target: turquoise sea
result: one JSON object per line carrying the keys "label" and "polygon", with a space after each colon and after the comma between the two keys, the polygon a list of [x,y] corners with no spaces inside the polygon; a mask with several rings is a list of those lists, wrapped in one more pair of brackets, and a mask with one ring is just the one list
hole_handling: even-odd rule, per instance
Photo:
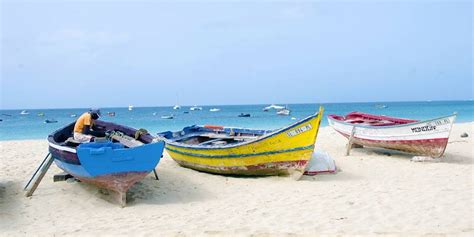
{"label": "turquoise sea", "polygon": [[[313,104],[287,104],[292,114],[288,116],[276,115],[276,111],[272,110],[265,113],[262,109],[267,105],[228,105],[202,106],[202,111],[191,111],[189,106],[184,106],[179,110],[175,110],[171,107],[136,107],[131,111],[126,108],[101,108],[102,114],[101,120],[111,121],[137,128],[145,128],[153,134],[163,131],[174,130],[179,130],[186,126],[197,124],[206,124],[263,129],[275,129],[292,123],[317,111],[320,104],[325,107],[325,115],[332,114],[338,114],[343,115],[352,111],[358,111],[376,114],[407,118],[411,118],[420,120],[444,116],[457,112],[458,116],[456,120],[457,123],[474,121],[474,101],[443,101],[421,102],[385,102],[363,103],[335,103]],[[0,140],[41,139],[47,138],[48,134],[65,125],[72,122],[76,119],[71,114],[79,115],[88,110],[87,108],[79,109],[40,109],[28,110],[29,114],[25,115],[20,114],[22,110],[0,110]],[[161,116],[174,114],[174,119],[162,119]],[[59,121],[56,123],[45,123],[45,119],[53,119]],[[237,117],[241,113],[249,113],[252,117]],[[210,112],[210,108],[219,108],[220,112]],[[108,116],[106,112],[115,112],[115,117]],[[328,126],[325,118],[321,126]],[[44,116],[39,116],[38,113],[44,113]]]}

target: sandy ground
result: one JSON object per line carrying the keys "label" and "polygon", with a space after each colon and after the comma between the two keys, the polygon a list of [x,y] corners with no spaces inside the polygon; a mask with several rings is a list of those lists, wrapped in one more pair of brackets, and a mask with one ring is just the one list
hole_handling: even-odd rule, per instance
{"label": "sandy ground", "polygon": [[[298,236],[330,235],[463,235],[470,236],[474,235],[473,162],[474,158],[473,149],[474,123],[455,124],[444,158],[437,162],[412,162],[410,155],[378,149],[353,149],[350,157],[344,156],[346,139],[328,127],[322,128],[315,147],[328,152],[335,159],[340,171],[336,174],[306,176],[298,182],[286,177],[240,178],[206,174],[180,167],[165,154],[157,169],[161,180],[156,181],[151,173],[128,192],[128,206],[122,209],[113,200],[112,195],[91,185],[77,182],[53,182],[52,176],[60,171],[54,164],[32,198],[24,197],[23,187],[47,152],[47,142],[42,140],[0,142],[0,236],[23,235],[116,235],[141,236],[146,235],[169,236]],[[460,138],[462,132],[468,132],[469,138]]]}

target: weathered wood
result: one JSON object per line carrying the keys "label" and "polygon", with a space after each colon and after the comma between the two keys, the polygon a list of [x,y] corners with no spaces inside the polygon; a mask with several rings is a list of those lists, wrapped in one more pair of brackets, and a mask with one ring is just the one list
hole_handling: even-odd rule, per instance
{"label": "weathered wood", "polygon": [[54,160],[55,159],[51,156],[47,156],[49,157],[46,162],[43,166],[40,166],[41,168],[39,175],[35,181],[34,180],[33,186],[29,189],[25,195],[27,197],[31,197],[34,192],[43,178],[46,173]]}
{"label": "weathered wood", "polygon": [[34,178],[47,159],[51,154],[49,152],[45,157],[40,165],[36,170],[33,175],[25,186],[24,189],[25,190],[27,189],[31,182]]}
{"label": "weathered wood", "polygon": [[122,208],[126,206],[126,192],[121,192],[119,193],[120,199],[120,204]]}
{"label": "weathered wood", "polygon": [[352,131],[349,139],[348,142],[346,150],[346,156],[349,156],[350,155],[350,151],[352,147],[353,143],[353,140],[356,129],[355,125],[352,129]]}

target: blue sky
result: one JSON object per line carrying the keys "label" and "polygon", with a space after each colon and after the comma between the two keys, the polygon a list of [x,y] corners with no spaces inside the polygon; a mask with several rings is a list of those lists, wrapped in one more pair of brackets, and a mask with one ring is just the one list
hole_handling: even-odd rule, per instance
{"label": "blue sky", "polygon": [[164,106],[178,103],[185,105],[299,103],[381,101],[443,100],[473,99],[472,1],[343,1],[265,2],[249,1],[226,3],[207,1],[163,1],[117,2],[65,1],[23,2],[4,0],[1,4],[1,109],[19,108],[124,107],[130,104],[137,106]]}

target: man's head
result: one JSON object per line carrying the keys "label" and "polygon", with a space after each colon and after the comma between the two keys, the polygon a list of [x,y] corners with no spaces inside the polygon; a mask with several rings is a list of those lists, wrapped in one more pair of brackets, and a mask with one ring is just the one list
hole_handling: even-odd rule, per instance
{"label": "man's head", "polygon": [[101,115],[100,109],[92,109],[88,112],[91,114],[91,118],[95,120],[99,118]]}

